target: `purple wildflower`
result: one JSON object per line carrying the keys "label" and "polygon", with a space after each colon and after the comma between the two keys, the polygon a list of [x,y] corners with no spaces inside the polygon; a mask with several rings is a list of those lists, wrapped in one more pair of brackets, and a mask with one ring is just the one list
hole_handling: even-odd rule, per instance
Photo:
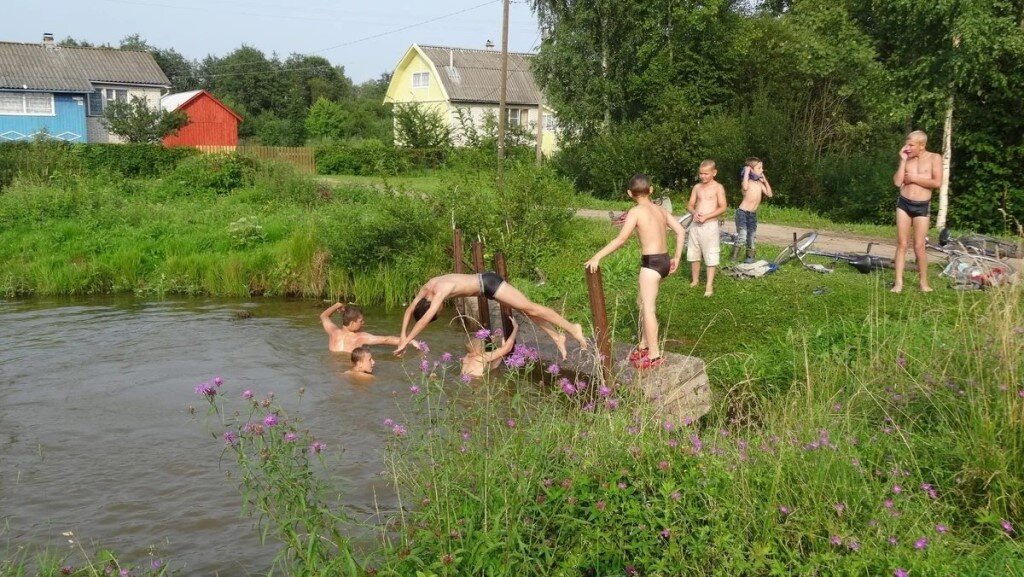
{"label": "purple wildflower", "polygon": [[843,502],[838,502],[834,504],[833,503],[833,507],[837,514],[837,515],[842,516],[845,510],[846,506]]}
{"label": "purple wildflower", "polygon": [[894,501],[891,499],[887,499],[883,502],[883,506],[887,509],[892,509],[894,505]]}
{"label": "purple wildflower", "polygon": [[670,463],[666,460],[663,460],[659,462],[658,466],[660,470],[666,470],[670,467]]}
{"label": "purple wildflower", "polygon": [[74,570],[73,566],[67,565],[69,566],[62,566],[60,570],[61,574],[65,575],[69,575],[73,573],[75,571]]}
{"label": "purple wildflower", "polygon": [[264,418],[263,422],[266,427],[272,427],[278,425],[278,418],[276,414],[270,413]]}
{"label": "purple wildflower", "polygon": [[617,483],[617,487],[621,490],[625,490],[627,487],[628,486],[626,482],[620,481],[621,482]]}
{"label": "purple wildflower", "polygon": [[948,532],[949,530],[948,526],[940,523],[935,526],[935,528],[936,532],[940,534],[944,534]]}
{"label": "purple wildflower", "polygon": [[409,388],[410,393],[414,394],[418,394],[420,391],[420,387],[416,385],[414,385]]}
{"label": "purple wildflower", "polygon": [[516,426],[516,422],[515,420],[510,418],[506,421],[506,425],[510,428],[515,428]]}
{"label": "purple wildflower", "polygon": [[385,427],[389,427],[393,425],[394,421],[389,418],[385,418],[382,423]]}
{"label": "purple wildflower", "polygon": [[449,352],[444,352],[441,356],[440,358],[441,362],[450,362],[453,358],[452,354]]}
{"label": "purple wildflower", "polygon": [[464,440],[469,440],[470,436],[470,432],[469,431],[465,429],[461,431],[461,438]]}
{"label": "purple wildflower", "polygon": [[596,502],[595,507],[600,511],[604,511],[606,507],[606,503],[604,500],[600,500]]}
{"label": "purple wildflower", "polygon": [[461,375],[460,379],[462,383],[470,383],[472,380],[472,376],[468,374],[465,374]]}
{"label": "purple wildflower", "polygon": [[1024,398],[1024,389],[1022,389],[1018,391],[1018,396],[1022,398]]}
{"label": "purple wildflower", "polygon": [[491,331],[485,328],[481,328],[474,333],[474,338],[481,340],[485,340],[491,336]]}
{"label": "purple wildflower", "polygon": [[892,488],[892,493],[897,494],[897,495],[902,493],[903,489],[900,485],[894,485]]}
{"label": "purple wildflower", "polygon": [[923,537],[914,542],[914,549],[923,550],[928,546],[929,542],[926,537]]}
{"label": "purple wildflower", "polygon": [[894,536],[889,536],[887,540],[889,544],[894,546],[898,544],[898,539]]}
{"label": "purple wildflower", "polygon": [[855,551],[859,551],[861,546],[859,542],[855,539],[852,538],[847,541],[847,546],[850,550]]}
{"label": "purple wildflower", "polygon": [[284,436],[284,441],[287,442],[293,442],[297,440],[298,439],[298,435],[296,433],[292,432],[287,432]]}
{"label": "purple wildflower", "polygon": [[421,353],[426,354],[430,352],[430,348],[428,344],[427,343],[423,341],[419,341],[418,345],[418,349]]}
{"label": "purple wildflower", "polygon": [[661,537],[664,539],[668,539],[671,537],[671,533],[669,529],[665,527],[660,533]]}
{"label": "purple wildflower", "polygon": [[830,544],[834,546],[838,546],[842,544],[842,538],[838,535],[832,535],[829,540]]}
{"label": "purple wildflower", "polygon": [[674,423],[671,421],[667,421],[667,420],[663,422],[663,426],[664,430],[668,431],[672,431],[674,428]]}
{"label": "purple wildflower", "polygon": [[236,433],[232,430],[228,430],[223,433],[223,439],[226,445],[230,446],[234,446],[237,441],[238,437]]}
{"label": "purple wildflower", "polygon": [[156,570],[161,568],[163,564],[162,560],[158,559],[153,559],[150,564],[152,569]]}
{"label": "purple wildflower", "polygon": [[547,367],[546,371],[550,374],[555,375],[559,374],[561,369],[560,369],[559,365],[555,364],[552,364]]}
{"label": "purple wildflower", "polygon": [[690,439],[692,447],[694,453],[700,453],[702,449],[703,444],[700,438],[696,435],[691,435]]}
{"label": "purple wildflower", "polygon": [[248,389],[245,389],[242,394],[242,398],[246,400],[250,400],[254,398],[254,394],[252,390]]}
{"label": "purple wildflower", "polygon": [[223,383],[223,381],[222,377],[218,376],[213,379],[213,383],[216,387],[220,387]]}
{"label": "purple wildflower", "polygon": [[310,445],[308,450],[310,454],[319,454],[326,449],[326,445],[322,441],[314,440]]}
{"label": "purple wildflower", "polygon": [[778,508],[779,512],[784,516],[786,516],[790,515],[791,511],[788,507],[781,505]]}
{"label": "purple wildflower", "polygon": [[421,372],[425,373],[429,373],[431,368],[430,363],[428,360],[424,359],[420,361],[420,368]]}
{"label": "purple wildflower", "polygon": [[901,353],[897,355],[896,362],[896,363],[899,367],[903,368],[907,365],[907,360],[906,356]]}
{"label": "purple wildflower", "polygon": [[566,395],[570,396],[574,395],[577,391],[574,385],[567,379],[564,378],[560,380],[562,390]]}
{"label": "purple wildflower", "polygon": [[402,437],[406,435],[407,431],[406,427],[400,424],[395,424],[392,428],[393,434],[397,437]]}
{"label": "purple wildflower", "polygon": [[216,388],[212,385],[208,383],[202,383],[197,385],[194,390],[196,394],[210,398],[214,397],[217,393]]}
{"label": "purple wildflower", "polygon": [[1009,520],[1001,519],[1001,526],[1004,532],[1008,534],[1014,533],[1014,529],[1013,526]]}
{"label": "purple wildflower", "polygon": [[603,397],[607,397],[611,395],[612,391],[609,387],[602,385],[599,389],[598,391],[599,395]]}
{"label": "purple wildflower", "polygon": [[670,498],[674,501],[679,502],[681,499],[681,495],[679,491],[674,491],[670,496]]}
{"label": "purple wildflower", "polygon": [[901,568],[896,568],[893,573],[894,577],[909,577],[909,573],[910,572],[905,569]]}
{"label": "purple wildflower", "polygon": [[526,365],[526,358],[520,354],[513,353],[504,359],[504,364],[510,368],[520,368]]}
{"label": "purple wildflower", "polygon": [[617,409],[620,403],[619,399],[607,399],[605,403],[606,408],[610,410]]}

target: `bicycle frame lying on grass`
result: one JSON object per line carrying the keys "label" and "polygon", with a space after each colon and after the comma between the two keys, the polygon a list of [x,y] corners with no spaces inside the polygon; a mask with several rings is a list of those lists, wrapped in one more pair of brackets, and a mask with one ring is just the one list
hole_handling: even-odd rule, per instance
{"label": "bicycle frame lying on grass", "polygon": [[[776,265],[781,265],[796,257],[805,268],[821,273],[830,273],[834,271],[834,264],[840,262],[848,263],[862,273],[866,274],[877,270],[894,268],[895,264],[892,258],[869,254],[875,243],[869,242],[864,252],[832,252],[811,249],[819,234],[815,230],[798,237],[794,234],[794,242],[782,250],[774,261]],[[913,264],[909,264],[907,270],[916,270]]]}

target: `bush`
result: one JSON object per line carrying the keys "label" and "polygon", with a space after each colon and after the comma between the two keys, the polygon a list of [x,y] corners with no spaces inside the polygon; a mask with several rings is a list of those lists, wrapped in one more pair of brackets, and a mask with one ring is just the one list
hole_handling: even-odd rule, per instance
{"label": "bush", "polygon": [[172,170],[184,159],[199,153],[193,148],[167,148],[151,144],[73,144],[60,141],[44,140],[32,142],[16,142],[0,144],[0,191],[17,177],[36,183],[52,183],[55,178],[109,174],[130,178],[159,176]]}
{"label": "bush", "polygon": [[153,144],[91,144],[74,146],[73,150],[81,159],[86,170],[95,173],[107,171],[126,177],[154,177],[170,172],[183,160],[200,154],[198,150],[188,147],[167,148]]}
{"label": "bush", "polygon": [[315,153],[317,172],[321,174],[332,174],[393,176],[410,170],[413,164],[408,151],[387,145],[378,140],[371,139],[350,143],[329,145],[317,149]]}
{"label": "bush", "polygon": [[202,194],[227,194],[236,189],[253,184],[258,166],[258,161],[250,157],[238,154],[204,154],[189,158],[182,162],[164,180],[160,187],[161,192],[169,196],[192,196]]}

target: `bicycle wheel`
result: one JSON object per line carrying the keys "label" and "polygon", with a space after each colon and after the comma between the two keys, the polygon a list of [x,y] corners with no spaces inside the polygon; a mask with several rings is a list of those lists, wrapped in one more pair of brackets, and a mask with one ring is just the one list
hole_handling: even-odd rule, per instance
{"label": "bicycle wheel", "polygon": [[783,264],[809,248],[815,241],[817,237],[817,232],[811,231],[799,237],[794,244],[790,244],[780,252],[773,262],[778,266]]}
{"label": "bicycle wheel", "polygon": [[1016,258],[1019,251],[1017,245],[994,238],[980,235],[968,235],[959,240],[966,248],[986,256],[998,258]]}

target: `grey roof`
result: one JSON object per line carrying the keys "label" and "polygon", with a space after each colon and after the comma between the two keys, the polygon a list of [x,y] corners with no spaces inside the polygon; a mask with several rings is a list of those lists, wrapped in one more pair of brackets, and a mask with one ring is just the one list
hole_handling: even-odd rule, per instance
{"label": "grey roof", "polygon": [[[437,70],[449,98],[454,102],[497,103],[500,97],[501,62],[501,52],[496,50],[480,50],[419,45],[420,49],[430,58]],[[508,55],[508,69],[506,99],[509,104],[537,106],[539,95],[531,70],[532,54],[511,52]],[[454,67],[449,66],[450,62],[454,62]]]}
{"label": "grey roof", "polygon": [[39,90],[59,92],[92,92],[95,83],[100,83],[170,87],[170,82],[149,52],[106,48],[88,48],[24,43],[0,42],[0,88]]}

